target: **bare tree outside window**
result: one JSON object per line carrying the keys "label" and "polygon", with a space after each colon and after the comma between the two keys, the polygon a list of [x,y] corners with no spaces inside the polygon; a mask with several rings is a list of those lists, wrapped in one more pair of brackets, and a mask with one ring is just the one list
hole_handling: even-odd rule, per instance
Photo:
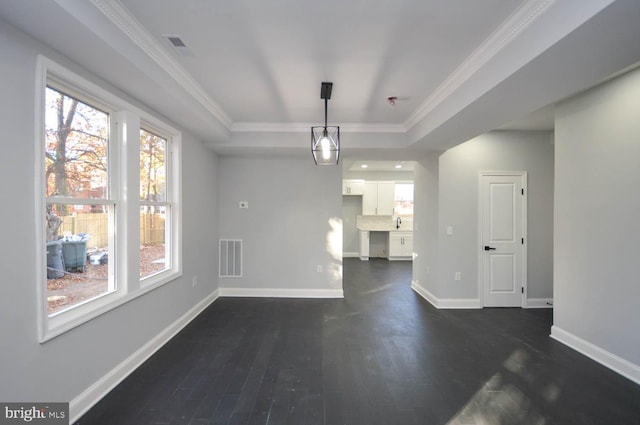
{"label": "bare tree outside window", "polygon": [[47,183],[46,197],[106,198],[107,185],[108,126],[109,118],[108,114],[53,89],[47,87],[46,98],[46,167],[45,174]]}

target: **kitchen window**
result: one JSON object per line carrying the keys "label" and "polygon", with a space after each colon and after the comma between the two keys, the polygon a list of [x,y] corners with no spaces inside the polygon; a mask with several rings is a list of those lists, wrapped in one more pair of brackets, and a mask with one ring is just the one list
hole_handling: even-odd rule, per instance
{"label": "kitchen window", "polygon": [[[38,285],[40,338],[43,342],[180,276],[181,272],[180,215],[180,133],[165,123],[94,84],[43,57],[38,57],[40,90],[36,101],[41,107],[37,120],[37,171],[41,178],[41,196],[36,203],[36,216],[41,217],[37,232],[37,242],[41,255],[38,259],[41,278]],[[140,143],[128,143],[132,140],[138,139]]]}
{"label": "kitchen window", "polygon": [[396,183],[394,189],[394,215],[404,217],[413,217],[414,195],[414,183]]}

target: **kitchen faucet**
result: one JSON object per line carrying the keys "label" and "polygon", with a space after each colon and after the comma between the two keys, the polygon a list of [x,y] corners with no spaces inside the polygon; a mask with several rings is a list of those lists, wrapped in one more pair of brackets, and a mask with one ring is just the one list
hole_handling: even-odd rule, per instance
{"label": "kitchen faucet", "polygon": [[398,216],[396,219],[396,229],[399,229],[400,225],[402,222],[401,217]]}

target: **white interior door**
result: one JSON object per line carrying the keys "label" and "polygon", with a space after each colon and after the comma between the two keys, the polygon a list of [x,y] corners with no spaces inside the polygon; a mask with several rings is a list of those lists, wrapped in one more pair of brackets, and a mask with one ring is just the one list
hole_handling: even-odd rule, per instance
{"label": "white interior door", "polygon": [[481,174],[481,252],[483,305],[489,307],[518,307],[523,306],[524,294],[526,288],[525,235],[526,174],[524,172],[511,174]]}

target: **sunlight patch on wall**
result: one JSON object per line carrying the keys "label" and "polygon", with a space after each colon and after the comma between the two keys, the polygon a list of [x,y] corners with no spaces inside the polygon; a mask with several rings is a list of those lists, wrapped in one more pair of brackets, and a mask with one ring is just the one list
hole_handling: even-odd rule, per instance
{"label": "sunlight patch on wall", "polygon": [[342,274],[343,226],[342,219],[338,217],[333,217],[328,220],[329,228],[326,237],[326,246],[327,252],[331,255],[332,260],[327,269],[330,276],[332,286],[338,287],[342,287]]}

